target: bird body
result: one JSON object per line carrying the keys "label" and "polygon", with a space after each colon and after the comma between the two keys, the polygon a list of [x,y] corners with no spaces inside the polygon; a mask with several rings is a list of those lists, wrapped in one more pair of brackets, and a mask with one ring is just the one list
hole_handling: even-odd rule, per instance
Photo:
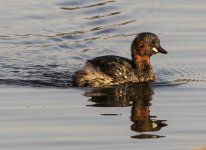
{"label": "bird body", "polygon": [[155,80],[155,76],[150,62],[150,57],[158,52],[166,54],[167,52],[160,46],[160,42],[157,36],[154,33],[144,32],[138,34],[132,43],[131,48],[131,54],[132,60],[118,56],[110,55],[97,57],[93,59],[89,60],[85,63],[85,66],[75,73],[73,80],[74,86],[88,87],[86,86],[93,87],[98,87],[103,86],[116,85],[131,82],[138,83],[147,82]]}

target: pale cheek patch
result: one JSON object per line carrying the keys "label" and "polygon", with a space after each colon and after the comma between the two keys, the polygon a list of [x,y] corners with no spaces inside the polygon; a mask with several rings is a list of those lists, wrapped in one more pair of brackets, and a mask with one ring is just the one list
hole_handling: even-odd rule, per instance
{"label": "pale cheek patch", "polygon": [[158,50],[154,47],[152,48],[153,52],[158,53]]}
{"label": "pale cheek patch", "polygon": [[152,123],[152,128],[155,128],[159,126],[155,123]]}

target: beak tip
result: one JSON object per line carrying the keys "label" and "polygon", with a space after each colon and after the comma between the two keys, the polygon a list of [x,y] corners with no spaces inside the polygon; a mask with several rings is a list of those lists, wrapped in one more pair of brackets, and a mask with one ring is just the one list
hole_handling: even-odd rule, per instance
{"label": "beak tip", "polygon": [[168,52],[164,49],[161,47],[158,49],[159,53],[166,54],[168,54]]}

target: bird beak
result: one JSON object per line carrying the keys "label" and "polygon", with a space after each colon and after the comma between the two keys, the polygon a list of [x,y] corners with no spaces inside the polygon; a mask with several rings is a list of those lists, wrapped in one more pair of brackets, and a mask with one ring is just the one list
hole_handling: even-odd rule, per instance
{"label": "bird beak", "polygon": [[169,53],[160,46],[161,47],[157,48],[153,47],[152,50],[154,54],[159,53],[157,52],[164,54],[165,54]]}
{"label": "bird beak", "polygon": [[168,52],[160,46],[158,49],[158,52],[163,54],[167,54]]}

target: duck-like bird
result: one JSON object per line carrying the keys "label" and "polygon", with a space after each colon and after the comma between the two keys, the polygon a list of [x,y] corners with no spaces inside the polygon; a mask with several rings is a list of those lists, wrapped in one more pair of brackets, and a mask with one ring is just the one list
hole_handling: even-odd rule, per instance
{"label": "duck-like bird", "polygon": [[131,54],[132,60],[118,56],[110,55],[97,57],[93,59],[86,62],[84,67],[75,73],[73,77],[73,85],[81,87],[97,87],[115,85],[131,82],[135,83],[139,83],[153,81],[155,80],[155,76],[151,66],[150,57],[153,55],[158,53],[167,54],[167,51],[162,48],[160,44],[160,40],[156,34],[148,32],[144,32],[137,34],[131,45]]}

